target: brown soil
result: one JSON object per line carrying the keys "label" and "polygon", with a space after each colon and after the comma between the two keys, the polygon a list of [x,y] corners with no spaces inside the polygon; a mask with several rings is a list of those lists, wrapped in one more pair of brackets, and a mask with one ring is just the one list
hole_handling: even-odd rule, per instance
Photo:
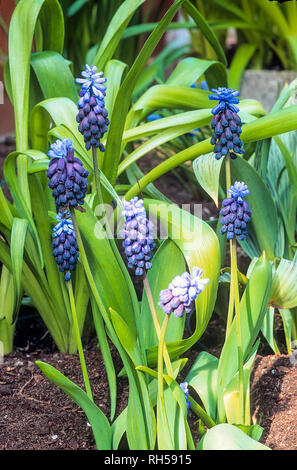
{"label": "brown soil", "polygon": [[[20,342],[16,345],[14,353],[6,357],[0,368],[0,450],[23,450],[27,449],[44,450],[86,450],[95,448],[91,429],[83,412],[64,393],[45,378],[35,364],[35,360],[41,360],[54,366],[82,388],[83,384],[80,364],[77,355],[63,355],[56,352],[49,340],[44,343],[44,326],[32,331],[32,341],[27,341]],[[265,344],[261,344],[253,372],[251,384],[251,404],[253,421],[259,423],[264,429],[261,441],[274,450],[297,450],[297,433],[295,423],[297,412],[296,388],[297,384],[297,367],[291,363],[288,355],[274,356]],[[100,351],[92,340],[89,345],[85,344],[85,355],[95,402],[108,417],[110,412],[109,391],[104,365]],[[219,355],[224,335],[224,324],[215,314],[200,342],[190,351],[189,364],[193,361],[200,349],[206,348],[215,355]],[[158,180],[157,187],[176,203],[189,203],[197,201],[197,195],[191,195],[172,173]],[[121,412],[127,404],[128,386],[126,378],[118,378],[118,392],[117,415]],[[9,140],[0,145],[0,181],[2,181],[2,167],[3,159],[13,148],[13,142]],[[218,217],[218,209],[211,203],[203,203],[203,218]],[[121,370],[122,364],[116,351],[111,349],[117,373]],[[197,437],[198,421],[192,416],[190,422],[193,433]],[[242,267],[249,261],[242,254]],[[39,321],[33,320],[34,326]]]}
{"label": "brown soil", "polygon": [[276,450],[297,450],[297,430],[296,426],[297,406],[297,398],[296,394],[297,382],[297,355],[294,359],[284,355],[278,356],[272,356],[256,357],[253,374],[251,390],[251,400],[254,420],[262,426],[264,430],[261,440],[269,447]]}
{"label": "brown soil", "polygon": [[[0,450],[91,450],[96,448],[91,430],[84,412],[62,391],[48,380],[45,377],[35,364],[35,360],[41,360],[55,367],[76,384],[84,388],[80,363],[77,355],[63,355],[59,353],[45,354],[40,351],[28,354],[23,350],[14,353],[6,357],[4,362],[0,366]],[[109,417],[110,407],[108,384],[101,353],[94,344],[91,349],[85,351],[86,362],[95,402],[105,414]],[[127,403],[128,389],[125,379],[120,378],[117,383],[118,389],[118,414],[124,409]],[[117,354],[114,354],[116,371],[119,372],[122,366]]]}
{"label": "brown soil", "polygon": [[[35,360],[41,360],[54,366],[75,383],[83,388],[83,382],[79,360],[77,355],[48,354],[38,351],[29,354],[19,350],[8,356],[0,367],[0,450],[95,450],[94,439],[85,414],[71,399],[44,377],[35,364]],[[297,432],[296,427],[297,401],[296,395],[297,377],[297,366],[292,364],[287,356],[257,356],[251,383],[251,397],[253,422],[261,425],[264,431],[260,442],[275,450],[297,450]],[[106,374],[100,351],[95,344],[89,349],[85,349],[86,361],[95,402],[108,417],[110,410],[109,394]],[[127,405],[129,387],[125,378],[118,378],[117,384],[118,388],[117,416]],[[198,420],[192,415],[189,420],[193,435],[197,440],[198,428]],[[117,354],[113,349],[113,357],[117,373],[123,366]],[[193,350],[192,354],[196,356],[198,351]],[[121,448],[127,448],[124,441]]]}

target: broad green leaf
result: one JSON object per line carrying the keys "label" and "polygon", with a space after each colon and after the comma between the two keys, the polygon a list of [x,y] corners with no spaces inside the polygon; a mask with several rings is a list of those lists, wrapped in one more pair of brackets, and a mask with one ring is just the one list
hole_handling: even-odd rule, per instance
{"label": "broad green leaf", "polygon": [[45,151],[47,147],[47,134],[49,130],[50,119],[52,119],[57,126],[63,125],[69,129],[73,135],[73,139],[76,139],[83,149],[84,147],[84,142],[83,137],[78,130],[78,126],[76,120],[77,108],[74,102],[68,98],[60,97],[44,100],[33,108],[31,115],[31,132],[32,146],[36,149],[43,151]]}
{"label": "broad green leaf", "polygon": [[122,78],[125,70],[128,65],[118,60],[111,60],[107,62],[105,69],[105,76],[107,80],[107,90],[105,100],[105,106],[110,116],[112,115],[113,109],[117,94],[119,90]]}
{"label": "broad green leaf", "polygon": [[[177,274],[181,274],[186,270],[184,257],[181,251],[173,241],[169,240],[165,240],[156,253],[152,261],[152,269],[148,271],[147,278],[150,288],[159,323],[162,324],[164,317],[164,312],[158,304],[160,297],[160,291],[168,288],[168,285]],[[141,310],[141,319],[140,326],[144,332],[144,340],[146,348],[158,345],[158,341],[148,300],[145,288],[143,291]],[[185,321],[172,316],[169,320],[165,338],[166,342],[178,340],[182,339],[184,330]]]}
{"label": "broad green leaf", "polygon": [[138,346],[137,337],[135,333],[130,329],[125,321],[114,309],[110,308],[109,310],[110,312],[111,318],[115,331],[125,350],[130,357],[131,361],[137,366],[142,364],[142,359],[140,351]]}
{"label": "broad green leaf", "polygon": [[275,307],[280,308],[284,308],[289,309],[297,306],[297,287],[296,283],[297,269],[297,265],[295,262],[288,260],[282,258],[277,268],[273,273],[272,284],[270,298],[270,304]]}
{"label": "broad green leaf", "polygon": [[69,68],[69,65],[62,55],[53,51],[44,51],[40,52],[32,53],[31,64],[36,75],[45,99],[57,97],[66,97],[70,99],[75,103],[78,101],[78,93],[75,85],[73,76]]}
{"label": "broad green leaf", "polygon": [[[231,424],[240,424],[242,420],[240,405],[239,378],[239,374],[238,371],[231,381],[227,386],[224,393],[224,404],[227,418],[227,422]],[[244,365],[243,370],[243,385],[245,401],[244,420],[244,425],[250,425],[250,378],[254,361],[260,340],[258,340],[249,358]]]}
{"label": "broad green leaf", "polygon": [[[203,269],[203,277],[209,278],[209,283],[198,297],[196,301],[196,327],[195,331],[191,337],[177,341],[168,343],[167,347],[173,358],[176,358],[190,348],[200,337],[204,331],[212,314],[217,292],[220,263],[220,250],[218,240],[215,233],[208,224],[203,221],[198,217],[187,212],[174,205],[170,205],[163,202],[151,200],[145,200],[146,207],[150,218],[156,218],[160,221],[164,236],[161,238],[171,238],[183,253],[189,269],[191,273],[193,267],[197,266]],[[148,355],[149,363],[156,361],[156,348],[148,350]],[[213,263],[208,263],[210,258]]]}
{"label": "broad green leaf", "polygon": [[253,439],[257,441],[259,441],[263,433],[263,429],[261,426],[257,425],[244,425],[236,424],[238,425],[234,425],[241,430],[246,434]]}
{"label": "broad green leaf", "polygon": [[132,380],[131,372],[129,375],[128,373],[130,389],[127,414],[126,427],[127,438],[130,450],[150,450],[154,449],[156,440],[156,421],[154,412],[148,390],[147,384],[144,379],[142,372],[138,371],[135,371],[134,380]]}
{"label": "broad green leaf", "polygon": [[[126,128],[134,126],[148,114],[155,110],[165,108],[182,109],[209,110],[209,117],[212,118],[211,109],[214,105],[209,99],[209,92],[198,88],[191,88],[187,86],[166,84],[164,85],[156,85],[148,89],[138,100],[133,106],[128,114]],[[262,106],[258,101],[249,99],[240,101],[239,107],[241,112],[259,115],[266,114]],[[149,124],[153,125],[157,125],[163,124],[164,118]]]}
{"label": "broad green leaf", "polygon": [[[263,323],[268,304],[272,279],[272,273],[271,266],[264,252],[256,264],[241,299],[239,309],[243,359],[244,363],[251,352]],[[225,414],[223,402],[224,392],[226,388],[238,370],[237,342],[236,323],[234,319],[227,339],[224,344],[219,362],[218,371],[218,408],[219,414],[218,416],[220,421],[224,420]]]}
{"label": "broad green leaf", "polygon": [[107,418],[103,413],[86,394],[87,393],[67,378],[60,372],[52,366],[41,361],[36,361],[36,364],[48,379],[64,391],[85,413],[92,428],[98,450],[111,450],[112,435],[111,428]]}
{"label": "broad green leaf", "polygon": [[215,81],[217,81],[217,86],[222,86],[227,85],[227,80],[226,69],[222,63],[217,61],[211,61],[192,57],[188,57],[179,62],[174,70],[169,77],[166,82],[167,85],[176,86],[182,85],[183,86],[190,86],[194,83],[208,70],[212,73]]}
{"label": "broad green leaf", "polygon": [[117,311],[127,324],[132,334],[135,334],[135,326],[134,311],[131,296],[121,267],[118,263],[102,225],[103,221],[99,221],[87,204],[84,205],[86,212],[76,214],[90,268],[98,290],[107,311],[111,308]]}
{"label": "broad green leaf", "polygon": [[269,450],[269,448],[262,444],[256,441],[250,437],[244,432],[236,427],[230,424],[220,424],[207,431],[205,435],[201,444],[199,443],[198,449],[203,450]]}
{"label": "broad green leaf", "polygon": [[[153,122],[144,123],[134,128],[129,129],[124,132],[123,141],[126,143],[133,140],[138,139],[160,132],[154,139],[154,145],[150,149],[154,148],[163,143],[187,132],[197,126],[203,126],[209,123],[211,119],[211,115],[208,109],[202,109],[204,110],[193,111],[189,111],[162,118]],[[148,145],[144,147],[145,144],[141,147],[149,149]],[[127,158],[131,159],[131,155]]]}
{"label": "broad green leaf", "polygon": [[188,381],[189,386],[193,387],[199,396],[208,415],[214,420],[216,419],[217,410],[217,377],[218,359],[205,351],[202,351],[197,357],[194,363],[186,377],[185,381]]}
{"label": "broad green leaf", "polygon": [[222,164],[225,159],[216,160],[214,153],[207,153],[209,154],[202,155],[193,162],[193,167],[195,175],[200,185],[213,200],[218,208],[218,198],[220,179],[220,173]]}
{"label": "broad green leaf", "polygon": [[[264,250],[270,259],[274,259],[275,246],[278,232],[277,215],[275,205],[269,190],[261,178],[249,163],[239,157],[231,162],[231,170],[232,184],[236,181],[244,181],[247,185],[250,191],[250,194],[247,198],[252,214],[251,220],[249,224],[253,228],[256,238],[258,246],[259,254]],[[248,242],[244,242],[240,244],[244,248]]]}
{"label": "broad green leaf", "polygon": [[[243,131],[241,135],[243,142],[251,142],[267,138],[280,133],[288,132],[288,131],[297,129],[297,105],[293,105],[280,111],[258,119],[243,126]],[[213,147],[210,143],[210,139],[207,139],[196,144],[182,151],[167,159],[149,172],[135,185],[129,191],[126,196],[127,199],[130,199],[136,195],[149,184],[164,174],[189,160],[193,160],[203,154],[211,152]]]}
{"label": "broad green leaf", "polygon": [[[271,261],[270,263],[272,267],[272,282],[269,303],[272,307],[283,309],[282,308],[286,309],[295,308],[297,300],[296,285],[296,274],[297,266],[296,262],[281,258],[281,260],[273,262]],[[247,276],[251,276],[258,259],[259,258],[254,258],[251,262],[248,269]]]}
{"label": "broad green leaf", "polygon": [[164,392],[165,408],[168,419],[169,429],[172,431],[174,447],[175,450],[187,450],[187,434],[186,430],[187,424],[187,409],[185,397],[184,393],[181,388],[179,384],[169,376],[164,376],[168,386]]}

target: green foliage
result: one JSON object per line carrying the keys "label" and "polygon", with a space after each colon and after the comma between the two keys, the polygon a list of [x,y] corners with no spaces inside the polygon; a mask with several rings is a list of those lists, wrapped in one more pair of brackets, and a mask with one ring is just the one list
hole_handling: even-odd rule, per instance
{"label": "green foliage", "polygon": [[[175,205],[155,187],[155,181],[173,169],[180,168],[218,206],[225,193],[225,159],[215,160],[210,142],[211,101],[200,85],[204,79],[208,87],[237,86],[242,72],[259,46],[255,43],[242,45],[228,74],[224,50],[215,32],[221,25],[205,18],[199,1],[175,0],[158,22],[148,23],[149,14],[142,11],[143,0],[126,0],[116,9],[114,2],[98,2],[43,0],[21,0],[15,8],[9,32],[9,59],[5,71],[6,87],[14,107],[16,128],[16,150],[7,156],[3,173],[13,201],[7,201],[0,187],[0,259],[1,263],[0,296],[0,337],[5,345],[5,353],[11,351],[14,323],[24,294],[29,296],[60,351],[75,353],[84,328],[86,312],[90,309],[106,369],[111,401],[110,420],[93,403],[91,393],[86,393],[50,365],[36,362],[43,373],[83,409],[92,427],[98,450],[117,450],[125,433],[130,450],[174,449],[195,449],[187,418],[187,403],[179,375],[188,360],[183,357],[201,337],[208,325],[216,305],[220,305],[224,318],[227,314],[220,289],[230,290],[230,299],[238,291],[237,276],[244,289],[239,300],[239,319],[231,313],[231,325],[219,358],[201,352],[185,379],[201,398],[201,406],[190,396],[191,408],[208,428],[197,449],[231,448],[242,449],[264,448],[258,441],[262,430],[250,424],[249,382],[261,330],[275,351],[277,347],[273,337],[273,308],[281,308],[288,347],[294,333],[297,302],[295,289],[296,167],[295,142],[297,123],[296,104],[290,102],[296,83],[283,91],[270,114],[266,115],[261,104],[255,100],[240,100],[239,107],[243,124],[242,139],[244,143],[259,143],[245,157],[232,160],[230,178],[247,182],[250,190],[248,200],[253,213],[248,239],[240,245],[252,260],[247,276],[231,266],[231,276],[219,277],[224,256],[225,242],[212,223]],[[79,263],[73,277],[73,296],[69,291],[52,255],[51,236],[56,210],[46,176],[49,160],[47,153],[50,143],[63,138],[72,139],[75,152],[89,172],[89,189],[83,211],[72,214],[80,253]],[[122,197],[128,200],[141,193],[148,215],[168,231],[156,237],[157,248],[141,295],[137,293],[113,232],[113,222],[121,223]],[[98,183],[91,152],[86,150],[76,122],[78,91],[74,81],[86,62],[97,64],[107,78],[106,106],[111,124],[102,142],[106,148],[104,154],[98,153],[100,194],[94,180]],[[194,310],[195,330],[187,335],[185,318],[167,317],[158,305],[160,291],[168,286],[174,277],[196,266],[201,268],[209,283],[197,298]],[[205,50],[213,54],[199,58],[187,56],[190,49],[174,42],[156,55],[155,50],[167,29],[182,27],[172,20],[183,6],[192,29],[199,29]],[[110,348],[110,341],[120,356],[129,384],[128,406],[116,419],[117,379]],[[164,158],[145,175],[138,165],[140,158],[159,152]],[[237,7],[217,0],[216,4],[244,22],[243,12]],[[284,18],[279,19],[274,18],[293,49],[292,31],[286,32]],[[112,201],[114,210],[104,214],[98,205],[101,195],[105,203]],[[69,41],[69,30],[79,24],[72,47]],[[154,112],[162,117],[152,122],[147,118]],[[244,417],[240,405],[242,386],[244,394]],[[78,346],[85,380],[87,375],[83,363],[82,352]],[[66,26],[66,44],[64,40],[64,18]]]}

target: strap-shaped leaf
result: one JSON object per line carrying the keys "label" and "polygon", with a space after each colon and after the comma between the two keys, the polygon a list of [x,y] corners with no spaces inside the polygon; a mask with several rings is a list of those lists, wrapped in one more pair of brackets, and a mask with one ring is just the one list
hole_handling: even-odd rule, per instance
{"label": "strap-shaped leaf", "polygon": [[197,357],[194,363],[186,377],[185,381],[196,391],[202,401],[208,415],[214,420],[216,419],[217,407],[217,378],[218,358],[204,351],[202,351]]}
{"label": "strap-shaped leaf", "polygon": [[[4,173],[5,179],[9,189],[20,215],[25,219],[27,219],[29,225],[29,229],[32,234],[37,247],[41,266],[42,268],[44,263],[43,258],[42,250],[38,233],[36,227],[35,223],[30,210],[19,186],[15,168],[17,159],[21,153],[17,152],[11,152],[7,157],[5,161],[4,168]],[[24,156],[28,159],[31,155],[31,153],[24,152]]]}
{"label": "strap-shaped leaf", "polygon": [[167,80],[165,84],[172,85],[190,86],[194,83],[204,74],[208,71],[213,77],[213,81],[218,86],[227,86],[227,78],[226,69],[222,63],[217,61],[200,59],[192,57],[188,57],[180,61],[176,67]]}
{"label": "strap-shaped leaf", "polygon": [[[164,319],[164,312],[158,305],[160,298],[160,291],[167,288],[172,279],[178,274],[182,274],[186,269],[184,257],[181,251],[173,241],[169,240],[165,240],[155,254],[152,263],[152,269],[148,272],[147,276],[159,322],[161,325]],[[154,327],[152,315],[145,290],[144,289],[143,294],[140,319],[141,323],[141,327],[144,333],[145,346],[146,348],[158,345],[156,332]],[[166,332],[166,342],[170,341],[174,341],[182,339],[184,330],[185,319],[179,319],[171,315]]]}
{"label": "strap-shaped leaf", "polygon": [[68,61],[66,61],[62,55],[54,51],[44,51],[40,52],[32,53],[31,64],[37,78],[45,99],[47,99],[60,96],[70,98],[75,104],[78,100],[78,93],[74,82],[74,78],[70,70]]}
{"label": "strap-shaped leaf", "polygon": [[93,63],[98,66],[99,70],[103,69],[107,61],[111,59],[114,52],[122,37],[123,33],[137,8],[143,4],[145,0],[125,0],[120,6],[113,17],[102,40]]}
{"label": "strap-shaped leaf", "polygon": [[269,448],[262,444],[256,441],[250,437],[244,432],[235,426],[228,424],[224,423],[216,426],[207,431],[203,438],[199,443],[197,449],[204,450],[269,450]]}
{"label": "strap-shaped leaf", "polygon": [[[244,181],[251,192],[247,198],[252,214],[251,220],[248,227],[251,226],[256,236],[256,241],[258,245],[258,257],[264,249],[269,259],[273,259],[275,255],[275,248],[278,231],[277,214],[275,204],[269,190],[262,179],[250,164],[241,158],[238,158],[231,163],[231,172],[232,182],[239,181]],[[241,244],[244,249],[247,243],[248,245],[248,239]]]}
{"label": "strap-shaped leaf", "polygon": [[94,403],[83,390],[67,378],[60,372],[52,366],[41,361],[36,361],[36,365],[39,367],[46,377],[65,392],[76,404],[82,408],[85,413],[92,428],[97,447],[100,450],[111,450],[112,434],[110,425],[104,413]]}
{"label": "strap-shaped leaf", "polygon": [[194,172],[198,182],[201,186],[214,201],[218,208],[218,199],[219,191],[220,175],[221,167],[224,159],[216,160],[214,153],[207,153],[209,154],[202,155],[193,162],[193,166]]}
{"label": "strap-shaped leaf", "polygon": [[[297,105],[293,105],[278,112],[260,118],[243,126],[242,138],[243,142],[251,142],[259,140],[296,129],[297,125]],[[135,185],[131,189],[127,194],[126,198],[130,199],[136,195],[148,184],[154,181],[159,177],[183,163],[189,160],[193,160],[203,154],[211,152],[213,147],[210,143],[210,139],[207,139],[196,144],[176,154],[160,164],[149,172]]]}
{"label": "strap-shaped leaf", "polygon": [[[253,347],[263,323],[268,304],[272,279],[272,268],[264,252],[255,265],[248,283],[241,299],[239,308],[241,331],[243,360],[245,361],[251,353]],[[218,412],[219,421],[222,422],[225,418],[225,413],[223,401],[225,389],[238,370],[236,323],[234,319],[227,339],[224,344],[219,362],[218,371]]]}
{"label": "strap-shaped leaf", "polygon": [[[160,221],[162,227],[168,230],[168,237],[172,239],[183,253],[189,269],[192,273],[192,268],[195,266],[202,268],[204,272],[203,277],[209,278],[210,282],[196,300],[196,329],[191,337],[177,341],[171,342],[167,344],[168,350],[174,359],[189,349],[200,337],[204,331],[212,314],[217,292],[219,275],[220,261],[220,251],[218,239],[215,233],[208,224],[198,217],[191,214],[174,205],[170,205],[163,202],[152,200],[145,200],[146,207],[150,216],[156,218]],[[150,364],[156,363],[157,352],[155,347],[148,350],[148,358]]]}
{"label": "strap-shaped leaf", "polygon": [[131,97],[135,86],[140,75],[148,60],[165,31],[167,27],[182,4],[184,0],[177,0],[167,11],[162,19],[146,41],[144,45],[131,68],[126,76],[117,96],[111,118],[111,122],[107,141],[104,161],[103,166],[103,171],[111,183],[115,184],[119,162],[121,157],[121,139],[124,129],[126,116],[129,109]]}
{"label": "strap-shaped leaf", "polygon": [[296,281],[297,275],[297,265],[295,262],[288,260],[282,258],[276,270],[273,274],[272,287],[271,286],[270,304],[276,307],[289,309],[297,306],[297,285]]}
{"label": "strap-shaped leaf", "polygon": [[227,60],[224,53],[223,49],[215,35],[207,22],[194,5],[188,0],[184,4],[185,9],[193,19],[196,23],[202,33],[209,42],[213,48],[217,55],[220,61],[225,65],[227,65]]}
{"label": "strap-shaped leaf", "polygon": [[11,240],[10,248],[12,264],[12,270],[14,283],[15,297],[15,309],[19,303],[21,299],[21,282],[23,259],[24,247],[26,235],[28,227],[28,221],[25,219],[14,218],[12,223]]}

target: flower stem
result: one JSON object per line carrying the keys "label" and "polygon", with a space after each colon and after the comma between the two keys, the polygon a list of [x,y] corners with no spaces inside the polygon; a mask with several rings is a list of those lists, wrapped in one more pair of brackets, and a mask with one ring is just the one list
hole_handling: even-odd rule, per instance
{"label": "flower stem", "polygon": [[[231,325],[232,325],[234,309],[234,291],[232,283],[232,277],[231,275],[230,290],[229,301],[227,318],[226,333],[226,340],[230,332]],[[231,185],[231,172],[230,161],[230,157],[229,153],[228,153],[225,158],[225,162],[226,184],[226,189],[229,189]],[[230,253],[231,251],[231,240],[230,242]],[[227,192],[227,197],[231,197],[230,196]]]}
{"label": "flower stem", "polygon": [[[243,425],[244,424],[245,408],[243,374],[243,358],[242,343],[240,323],[239,302],[239,292],[237,268],[237,263],[236,238],[230,240],[231,271],[230,291],[228,311],[226,333],[226,340],[230,332],[233,319],[234,305],[235,307],[236,328],[237,340],[238,367],[239,373],[239,389],[240,411]],[[225,160],[226,180],[226,186],[228,190],[231,185],[231,175],[230,156],[228,152]]]}
{"label": "flower stem", "polygon": [[66,282],[68,290],[70,303],[72,315],[76,338],[78,350],[82,371],[83,376],[87,394],[89,398],[93,401],[93,398],[90,384],[88,376],[86,364],[84,355],[83,350],[81,339],[78,323],[75,303],[73,291],[72,284],[71,280]]}
{"label": "flower stem", "polygon": [[98,200],[99,204],[102,205],[103,205],[103,199],[102,195],[100,179],[98,163],[97,154],[97,148],[93,144],[92,149],[93,164],[94,172],[95,184]]}
{"label": "flower stem", "polygon": [[158,396],[159,402],[157,408],[157,420],[159,421],[162,416],[162,423],[165,428],[165,433],[172,443],[171,433],[169,428],[168,421],[165,408],[164,394],[163,371],[163,356],[166,330],[168,325],[169,315],[166,315],[164,319],[160,333],[160,336],[158,348]]}
{"label": "flower stem", "polygon": [[[155,307],[153,298],[147,275],[145,274],[143,282],[151,312],[157,336],[160,342],[160,340],[161,330],[157,314]],[[165,341],[164,342],[164,359],[166,366],[167,371],[170,377],[174,378],[173,370],[172,367],[169,354],[167,348]]]}
{"label": "flower stem", "polygon": [[239,391],[240,407],[242,419],[242,423],[244,424],[245,408],[244,389],[243,376],[243,354],[242,347],[241,326],[240,321],[239,302],[240,304],[239,295],[238,277],[237,270],[237,261],[236,244],[236,240],[234,239],[230,241],[231,259],[231,269],[232,287],[234,299],[235,307],[236,328],[237,340],[238,361],[239,375]]}

